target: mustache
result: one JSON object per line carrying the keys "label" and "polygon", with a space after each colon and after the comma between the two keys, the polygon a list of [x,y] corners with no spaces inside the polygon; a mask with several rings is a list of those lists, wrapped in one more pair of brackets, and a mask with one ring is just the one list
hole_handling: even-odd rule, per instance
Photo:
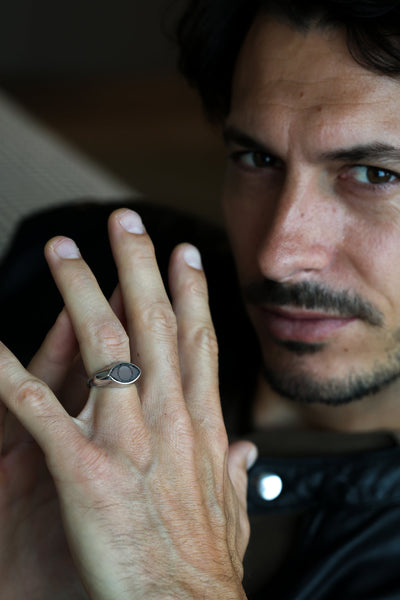
{"label": "mustache", "polygon": [[266,304],[274,306],[283,306],[288,305],[302,308],[326,311],[345,318],[356,317],[365,321],[374,326],[383,326],[384,320],[382,312],[370,302],[359,295],[347,290],[335,291],[324,285],[316,282],[305,281],[293,284],[280,283],[272,280],[265,279],[258,282],[252,282],[242,287],[243,299],[250,304]]}

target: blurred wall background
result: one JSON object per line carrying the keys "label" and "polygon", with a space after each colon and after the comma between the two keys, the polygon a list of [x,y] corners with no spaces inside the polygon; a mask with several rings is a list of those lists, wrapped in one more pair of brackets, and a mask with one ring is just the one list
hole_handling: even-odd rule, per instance
{"label": "blurred wall background", "polygon": [[219,199],[223,167],[223,150],[218,133],[205,122],[198,99],[176,72],[176,49],[169,36],[186,0],[29,0],[4,0],[0,25],[0,73],[1,87],[45,124],[93,158],[105,168],[153,199],[187,209],[218,220],[220,216]]}

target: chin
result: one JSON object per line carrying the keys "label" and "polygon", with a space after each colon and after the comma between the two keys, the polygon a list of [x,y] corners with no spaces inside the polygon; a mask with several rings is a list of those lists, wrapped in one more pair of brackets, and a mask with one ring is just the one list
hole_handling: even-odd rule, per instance
{"label": "chin", "polygon": [[311,404],[318,403],[333,406],[341,406],[381,392],[394,383],[400,376],[400,365],[382,365],[373,369],[355,370],[339,375],[340,369],[335,370],[331,363],[329,370],[329,375],[324,375],[319,367],[319,372],[315,373],[317,365],[313,364],[313,368],[308,368],[304,356],[300,354],[296,361],[283,361],[278,368],[266,360],[263,367],[263,376],[271,388],[281,396],[296,402]]}

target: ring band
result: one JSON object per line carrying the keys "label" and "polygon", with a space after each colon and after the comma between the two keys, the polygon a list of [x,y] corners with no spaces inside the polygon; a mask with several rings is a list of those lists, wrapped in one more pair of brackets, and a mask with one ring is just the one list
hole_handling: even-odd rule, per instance
{"label": "ring band", "polygon": [[141,371],[139,367],[132,363],[126,362],[119,362],[97,372],[88,379],[88,387],[101,387],[110,386],[115,387],[131,385],[137,381],[141,374]]}

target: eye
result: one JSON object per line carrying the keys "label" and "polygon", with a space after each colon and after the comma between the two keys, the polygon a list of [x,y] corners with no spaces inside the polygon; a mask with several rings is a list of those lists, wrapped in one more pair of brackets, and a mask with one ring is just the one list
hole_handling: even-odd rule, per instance
{"label": "eye", "polygon": [[260,151],[236,151],[230,155],[230,158],[236,163],[246,168],[253,169],[275,168],[279,168],[283,165],[282,161],[271,155]]}
{"label": "eye", "polygon": [[399,180],[400,176],[395,173],[394,172],[377,167],[365,166],[355,166],[350,169],[350,172],[358,182],[365,184],[376,185],[380,185],[385,184],[392,183]]}

